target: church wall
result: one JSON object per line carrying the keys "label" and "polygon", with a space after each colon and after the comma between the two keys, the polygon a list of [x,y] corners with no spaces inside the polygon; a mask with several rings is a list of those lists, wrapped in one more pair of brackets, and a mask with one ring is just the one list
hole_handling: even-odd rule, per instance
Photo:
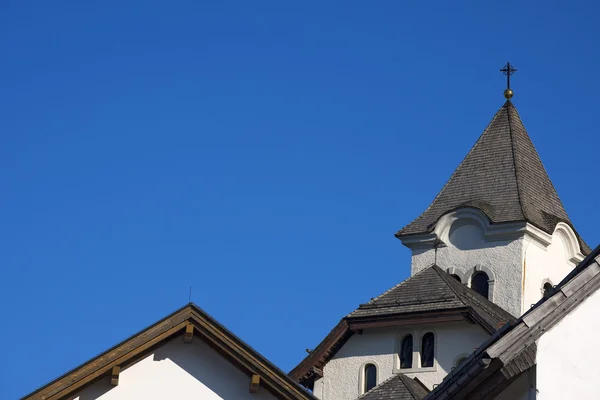
{"label": "church wall", "polygon": [[542,400],[575,399],[598,399],[597,381],[599,377],[598,364],[600,357],[600,348],[597,344],[597,337],[600,330],[600,319],[597,314],[600,309],[600,291],[596,291],[577,308],[569,314],[539,339],[537,347],[537,378],[538,399]]}
{"label": "church wall", "polygon": [[417,377],[431,389],[434,384],[439,384],[451,369],[459,356],[468,355],[485,340],[489,337],[487,333],[477,325],[473,325],[466,323],[450,323],[433,326],[420,326],[387,328],[366,330],[361,334],[355,334],[348,341],[324,367],[324,376],[321,383],[317,386],[322,395],[321,400],[346,400],[355,398],[359,395],[362,370],[367,363],[374,363],[378,369],[377,380],[379,384],[393,375],[398,369],[397,344],[406,332],[413,332],[415,339],[415,348],[422,334],[431,331],[436,335],[435,350],[436,366],[426,372],[418,372],[406,373],[409,377]]}
{"label": "church wall", "polygon": [[552,241],[550,245],[546,246],[540,245],[534,238],[526,238],[523,249],[526,261],[524,268],[524,291],[522,311],[523,313],[543,297],[543,285],[547,282],[551,283],[553,286],[559,283],[576,265],[571,261],[567,247],[566,239],[556,231],[552,236]]}
{"label": "church wall", "polygon": [[521,298],[523,251],[523,239],[519,238],[508,240],[488,240],[484,235],[484,229],[478,221],[470,219],[455,219],[446,234],[440,235],[446,246],[437,249],[437,258],[434,249],[414,249],[412,257],[412,275],[435,263],[445,270],[451,270],[462,278],[462,282],[469,284],[470,278],[477,268],[485,271],[493,282],[490,300],[499,305],[515,316],[519,316],[521,312]]}
{"label": "church wall", "polygon": [[129,400],[133,399],[156,400],[172,399],[235,400],[273,400],[277,398],[264,388],[260,388],[258,393],[249,393],[250,377],[196,337],[192,344],[184,344],[182,338],[178,337],[162,346],[141,360],[121,371],[118,386],[111,386],[108,377],[83,390],[72,400]]}

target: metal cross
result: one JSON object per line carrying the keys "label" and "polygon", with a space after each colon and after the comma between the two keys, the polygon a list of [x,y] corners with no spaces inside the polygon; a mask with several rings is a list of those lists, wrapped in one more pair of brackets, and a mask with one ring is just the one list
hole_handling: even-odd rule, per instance
{"label": "metal cross", "polygon": [[507,77],[507,89],[510,89],[510,77],[513,73],[517,71],[510,63],[511,62],[507,62],[507,63],[500,71],[504,73]]}

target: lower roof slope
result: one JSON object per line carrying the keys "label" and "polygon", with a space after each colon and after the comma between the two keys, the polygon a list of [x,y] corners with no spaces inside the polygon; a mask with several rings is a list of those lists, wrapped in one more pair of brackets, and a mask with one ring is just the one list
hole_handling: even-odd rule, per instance
{"label": "lower roof slope", "polygon": [[[552,235],[557,223],[562,221],[574,228],[529,136],[514,105],[508,100],[496,114],[481,136],[428,208],[416,219],[398,232],[396,236],[401,237],[407,235],[430,232],[439,218],[443,215],[460,207],[475,207],[485,213],[492,223],[526,221]],[[590,248],[580,239],[582,252],[588,255]]]}
{"label": "lower roof slope", "polygon": [[412,379],[403,374],[397,374],[388,379],[369,391],[358,398],[357,400],[421,400],[430,392],[420,383],[416,379]]}

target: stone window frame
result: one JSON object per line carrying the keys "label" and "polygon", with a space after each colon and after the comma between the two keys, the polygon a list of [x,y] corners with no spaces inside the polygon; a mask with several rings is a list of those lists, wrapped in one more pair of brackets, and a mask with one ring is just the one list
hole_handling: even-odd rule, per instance
{"label": "stone window frame", "polygon": [[464,282],[471,289],[471,282],[472,278],[475,274],[479,272],[483,272],[487,274],[488,278],[488,300],[493,301],[494,297],[495,275],[492,270],[484,266],[478,265],[470,269],[465,275],[469,280]]}
{"label": "stone window frame", "polygon": [[[438,331],[434,328],[430,328],[428,329],[408,329],[400,331],[396,334],[395,341],[393,369],[393,374],[402,373],[429,372],[436,372],[438,369],[439,340],[438,335]],[[423,336],[430,331],[434,336],[434,363],[432,367],[421,367],[421,349]],[[413,359],[412,368],[400,368],[400,355],[402,339],[409,334],[413,334]]]}
{"label": "stone window frame", "polygon": [[372,360],[368,360],[361,364],[359,369],[358,390],[358,395],[360,396],[366,393],[364,390],[366,381],[366,366],[370,364],[374,365],[376,368],[376,383],[375,388],[381,383],[380,376],[381,378],[381,369],[379,365],[376,361]]}

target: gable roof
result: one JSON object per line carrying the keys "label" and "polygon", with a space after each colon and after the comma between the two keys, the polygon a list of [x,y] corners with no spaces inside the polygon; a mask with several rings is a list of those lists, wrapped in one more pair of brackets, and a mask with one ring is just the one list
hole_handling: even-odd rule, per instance
{"label": "gable roof", "polygon": [[[461,207],[474,207],[485,213],[492,223],[526,221],[552,235],[557,223],[561,221],[573,226],[555,189],[524,126],[514,105],[508,100],[496,114],[483,133],[431,204],[418,218],[397,232],[396,236],[401,237],[407,235],[431,232],[437,221],[442,215]],[[590,249],[580,238],[581,251],[588,255]]]}
{"label": "gable roof", "polygon": [[354,333],[366,328],[425,323],[468,321],[479,325],[491,335],[504,324],[516,320],[511,314],[453,278],[436,265],[423,270],[375,298],[366,304],[360,305],[358,309],[344,317],[313,351],[290,372],[291,377],[310,388],[316,377],[322,375],[322,368]]}
{"label": "gable roof", "polygon": [[403,374],[397,374],[389,378],[377,386],[361,396],[356,400],[421,400],[426,396],[429,391],[420,383],[416,379],[412,379]]}
{"label": "gable roof", "polygon": [[250,375],[256,374],[260,375],[260,384],[281,400],[317,400],[311,394],[294,382],[282,371],[275,366],[196,305],[191,303],[182,308],[96,357],[68,372],[62,376],[26,396],[21,400],[64,400],[76,394],[83,388],[110,375],[113,367],[118,366],[124,369],[163,343],[177,336],[183,336],[187,326],[193,326],[193,335],[206,342],[235,365]]}
{"label": "gable roof", "polygon": [[572,271],[555,287],[547,297],[543,298],[519,319],[503,327],[471,355],[459,368],[452,371],[425,399],[430,400],[462,399],[477,391],[478,398],[491,397],[498,394],[522,373],[536,364],[536,342],[543,334],[551,329],[591,295],[600,288],[600,246],[598,246]]}

